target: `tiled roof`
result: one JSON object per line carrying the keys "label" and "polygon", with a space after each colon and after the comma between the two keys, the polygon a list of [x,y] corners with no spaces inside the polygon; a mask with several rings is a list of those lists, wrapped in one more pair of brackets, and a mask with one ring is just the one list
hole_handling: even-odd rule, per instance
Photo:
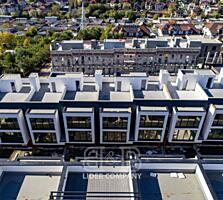
{"label": "tiled roof", "polygon": [[214,34],[218,33],[219,30],[223,28],[223,23],[211,22],[209,22],[205,24],[206,29],[207,28]]}

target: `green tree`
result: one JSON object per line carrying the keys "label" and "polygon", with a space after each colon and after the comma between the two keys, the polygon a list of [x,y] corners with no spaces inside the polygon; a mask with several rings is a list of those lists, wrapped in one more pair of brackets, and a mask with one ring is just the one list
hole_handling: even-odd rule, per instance
{"label": "green tree", "polygon": [[92,28],[86,28],[79,31],[77,37],[78,39],[89,40],[94,39],[99,40],[101,36],[101,29],[98,27],[94,27]]}
{"label": "green tree", "polygon": [[48,14],[50,16],[59,16],[60,14],[60,6],[57,4],[53,4]]}
{"label": "green tree", "polygon": [[51,38],[51,40],[55,40],[60,41],[65,40],[69,40],[73,38],[73,34],[72,31],[64,31],[60,33],[58,32],[53,32],[53,34]]}
{"label": "green tree", "polygon": [[112,24],[110,24],[106,26],[102,31],[102,33],[100,39],[102,40],[112,38],[113,34],[112,36]]}
{"label": "green tree", "polygon": [[26,36],[31,37],[33,37],[38,34],[36,33],[38,32],[36,27],[34,26],[30,26],[27,31],[26,34]]}
{"label": "green tree", "polygon": [[131,11],[132,12],[126,12],[126,15],[125,15],[128,19],[129,17],[129,20],[133,21],[137,20],[135,19],[137,18],[136,13]]}

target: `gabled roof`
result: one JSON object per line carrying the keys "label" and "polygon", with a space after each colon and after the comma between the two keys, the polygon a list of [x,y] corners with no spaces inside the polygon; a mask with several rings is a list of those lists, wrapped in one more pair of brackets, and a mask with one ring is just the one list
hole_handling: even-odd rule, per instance
{"label": "gabled roof", "polygon": [[150,29],[144,24],[138,25],[140,24],[127,23],[125,24],[119,24],[114,27],[112,31],[115,32],[121,32],[136,33],[141,31],[148,35],[151,33]]}
{"label": "gabled roof", "polygon": [[223,28],[223,22],[207,22],[206,24],[205,22],[205,27],[209,29],[210,30],[212,34],[216,34],[220,31],[219,30]]}
{"label": "gabled roof", "polygon": [[177,21],[173,20],[172,20],[168,22],[167,23],[158,25],[158,27],[162,32],[165,29],[170,30],[168,31],[175,29],[177,29],[181,31],[187,31],[192,30],[198,34],[200,34],[200,30],[199,30],[196,28],[195,27],[193,24],[189,23],[177,23]]}

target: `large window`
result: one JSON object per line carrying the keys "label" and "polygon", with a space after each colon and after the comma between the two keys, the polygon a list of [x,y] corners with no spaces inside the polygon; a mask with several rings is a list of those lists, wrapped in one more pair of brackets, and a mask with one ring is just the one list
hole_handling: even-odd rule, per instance
{"label": "large window", "polygon": [[103,128],[106,129],[127,129],[128,125],[128,118],[126,117],[103,117]]}
{"label": "large window", "polygon": [[201,120],[201,116],[178,116],[177,119],[176,127],[179,128],[187,128],[185,127],[192,128],[198,128]]}
{"label": "large window", "polygon": [[147,115],[149,116],[143,115],[141,115],[140,118],[140,127],[163,127],[164,121],[165,116],[153,116]]}
{"label": "large window", "polygon": [[126,142],[126,132],[103,132],[103,142]]}
{"label": "large window", "polygon": [[208,139],[217,140],[222,140],[223,138],[223,129],[211,129],[209,132]]}
{"label": "large window", "polygon": [[51,118],[30,118],[31,125],[33,130],[55,130],[54,124],[54,120]]}
{"label": "large window", "polygon": [[85,142],[83,141],[87,142],[91,142],[92,140],[92,136],[90,131],[69,131],[68,133],[69,137],[69,141],[72,142],[82,141]]}
{"label": "large window", "polygon": [[55,133],[50,133],[52,132],[46,133],[39,132],[37,133],[32,133],[34,134],[34,138],[36,143],[55,143],[57,142]]}
{"label": "large window", "polygon": [[17,118],[0,118],[0,129],[9,130],[19,130],[19,126]]}
{"label": "large window", "polygon": [[216,115],[213,122],[212,126],[223,126],[223,114],[216,114]]}
{"label": "large window", "polygon": [[162,130],[139,130],[138,140],[143,141],[147,141],[148,139],[148,141],[152,140],[156,141],[161,139],[161,136]]}
{"label": "large window", "polygon": [[67,117],[67,124],[68,128],[75,128],[79,129],[77,128],[83,129],[81,128],[86,129],[91,129],[91,117]]}
{"label": "large window", "polygon": [[22,136],[22,134],[18,132],[0,132],[0,138],[2,143],[22,143],[24,142]]}
{"label": "large window", "polygon": [[183,141],[193,141],[195,139],[197,131],[191,130],[176,130],[173,136],[173,140],[178,141],[176,140]]}

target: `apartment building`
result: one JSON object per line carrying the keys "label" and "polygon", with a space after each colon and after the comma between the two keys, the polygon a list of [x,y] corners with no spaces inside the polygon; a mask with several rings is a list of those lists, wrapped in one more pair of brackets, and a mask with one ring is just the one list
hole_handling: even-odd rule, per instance
{"label": "apartment building", "polygon": [[160,143],[180,145],[201,144],[222,142],[223,118],[223,69],[219,73],[215,71],[206,69],[181,69],[176,76],[171,76],[167,70],[161,70],[159,76],[148,75],[144,73],[135,72],[124,74],[117,76],[106,76],[102,74],[102,70],[97,70],[94,76],[88,76],[80,72],[53,72],[48,79],[40,79],[37,74],[33,73],[27,78],[23,78],[19,75],[10,75],[5,74],[0,77],[0,141],[2,145],[25,145],[29,142],[34,145],[40,146],[45,145],[61,145],[72,144],[76,146],[95,145],[136,145],[155,144]]}
{"label": "apartment building", "polygon": [[211,39],[209,38],[189,36],[185,38],[179,37],[165,37],[141,39],[123,40],[108,39],[103,41],[98,41],[94,40],[90,41],[81,41],[77,40],[57,42],[52,42],[51,47],[51,55],[53,71],[76,72],[81,72],[93,75],[97,69],[102,70],[103,74],[110,74],[128,72],[137,72],[158,73],[160,69],[166,69],[170,72],[177,72],[178,69],[192,68],[196,68],[197,64],[217,64],[222,62],[220,51],[222,43],[216,39]]}

